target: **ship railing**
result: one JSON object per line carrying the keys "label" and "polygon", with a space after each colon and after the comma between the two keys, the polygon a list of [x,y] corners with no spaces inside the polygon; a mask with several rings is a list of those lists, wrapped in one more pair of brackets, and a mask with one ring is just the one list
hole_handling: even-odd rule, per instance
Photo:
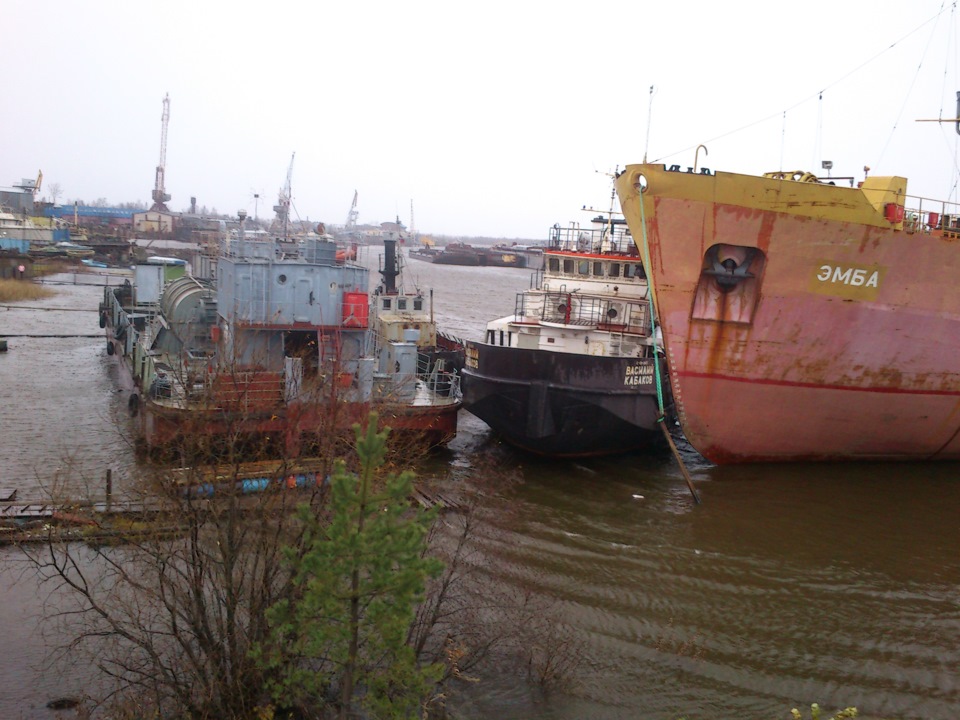
{"label": "ship railing", "polygon": [[960,236],[960,204],[916,196],[907,195],[903,216],[903,229],[909,233],[930,234],[940,230],[944,235]]}
{"label": "ship railing", "polygon": [[433,360],[426,354],[420,353],[417,359],[417,376],[427,391],[436,398],[450,398],[457,399],[461,398],[460,377],[452,368],[448,368],[443,360]]}
{"label": "ship railing", "polygon": [[221,238],[219,245],[219,254],[224,257],[248,259],[273,260],[277,255],[277,245],[271,238],[250,237],[241,239],[235,236]]}
{"label": "ship railing", "polygon": [[609,226],[605,225],[601,227],[582,227],[576,222],[564,227],[556,225],[551,228],[548,247],[551,249],[572,252],[599,253],[607,252],[622,253],[637,253],[636,246],[626,225],[616,224]]}
{"label": "ship railing", "polygon": [[645,336],[650,335],[649,305],[645,302],[634,302],[621,299],[562,292],[518,293],[516,297],[515,316],[517,322],[536,323],[541,322],[595,328],[600,331]]}

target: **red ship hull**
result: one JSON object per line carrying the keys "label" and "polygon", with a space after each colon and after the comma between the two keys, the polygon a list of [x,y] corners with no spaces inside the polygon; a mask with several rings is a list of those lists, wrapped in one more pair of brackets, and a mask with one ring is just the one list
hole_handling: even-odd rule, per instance
{"label": "red ship hull", "polygon": [[855,189],[787,178],[679,172],[652,165],[633,165],[618,178],[618,193],[633,236],[647,262],[665,342],[677,411],[688,441],[713,462],[960,459],[960,300],[955,271],[960,231],[951,225],[957,209],[905,195],[906,181],[900,178],[872,178]]}

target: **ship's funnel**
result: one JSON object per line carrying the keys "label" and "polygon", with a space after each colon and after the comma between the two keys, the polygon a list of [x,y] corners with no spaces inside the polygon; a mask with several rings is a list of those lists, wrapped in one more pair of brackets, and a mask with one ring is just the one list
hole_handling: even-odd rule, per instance
{"label": "ship's funnel", "polygon": [[380,271],[383,281],[385,294],[397,294],[397,289],[396,280],[399,273],[396,251],[396,240],[392,238],[384,238],[384,260],[383,267]]}

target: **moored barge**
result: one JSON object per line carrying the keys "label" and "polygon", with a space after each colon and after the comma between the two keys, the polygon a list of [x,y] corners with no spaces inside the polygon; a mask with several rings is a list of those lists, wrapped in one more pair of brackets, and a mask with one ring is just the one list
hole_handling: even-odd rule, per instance
{"label": "moored barge", "polygon": [[148,450],[163,450],[238,441],[294,458],[321,442],[326,434],[343,430],[376,409],[382,424],[426,446],[443,445],[455,436],[461,399],[459,376],[419,371],[417,338],[376,338],[376,306],[370,307],[368,268],[337,258],[337,245],[323,236],[308,236],[294,248],[279,248],[275,240],[246,238],[242,232],[222,240],[216,263],[216,281],[200,279],[161,264],[137,265],[134,283],[106,289],[100,317],[107,335],[107,352],[122,360],[131,413],[136,415],[139,443]]}

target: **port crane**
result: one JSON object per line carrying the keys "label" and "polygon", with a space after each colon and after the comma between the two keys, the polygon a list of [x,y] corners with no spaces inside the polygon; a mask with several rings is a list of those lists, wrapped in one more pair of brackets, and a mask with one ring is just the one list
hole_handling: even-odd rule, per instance
{"label": "port crane", "polygon": [[356,227],[358,216],[357,206],[358,198],[358,193],[356,189],[355,191],[351,207],[349,211],[345,225],[345,229],[350,230]]}
{"label": "port crane", "polygon": [[165,203],[172,197],[165,192],[165,166],[170,104],[168,92],[163,101],[162,124],[160,154],[160,160],[156,170],[155,186],[152,194],[153,204],[150,211],[165,212],[169,212]]}
{"label": "port crane", "polygon": [[21,184],[13,186],[26,192],[30,192],[33,197],[36,197],[41,188],[43,174],[41,169],[35,181],[32,181],[28,179],[23,179]]}
{"label": "port crane", "polygon": [[292,153],[290,164],[287,172],[285,186],[279,191],[278,202],[273,209],[276,213],[276,217],[273,225],[275,229],[282,230],[282,236],[285,240],[288,236],[288,231],[290,215],[290,209],[292,193],[292,173],[295,155],[296,152]]}

